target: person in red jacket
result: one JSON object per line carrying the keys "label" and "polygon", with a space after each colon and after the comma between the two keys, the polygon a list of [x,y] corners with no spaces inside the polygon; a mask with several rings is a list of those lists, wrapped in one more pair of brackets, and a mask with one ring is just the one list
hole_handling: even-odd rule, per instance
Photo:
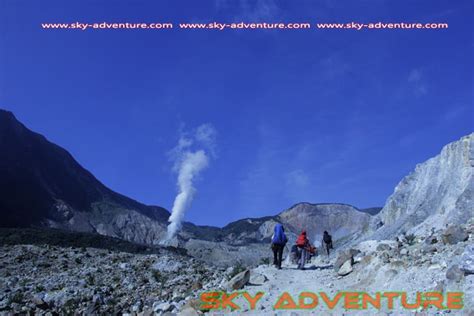
{"label": "person in red jacket", "polygon": [[311,246],[311,245],[307,237],[306,231],[304,229],[301,234],[298,237],[296,241],[296,245],[300,251],[300,257],[298,265],[298,269],[304,270],[304,266],[308,258],[309,253]]}

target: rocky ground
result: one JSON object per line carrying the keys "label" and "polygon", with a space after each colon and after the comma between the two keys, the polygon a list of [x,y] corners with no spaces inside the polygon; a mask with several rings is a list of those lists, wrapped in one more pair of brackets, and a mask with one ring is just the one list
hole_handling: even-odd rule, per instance
{"label": "rocky ground", "polygon": [[[331,297],[342,291],[364,291],[370,294],[389,291],[406,291],[412,303],[416,292],[463,292],[465,308],[460,311],[447,309],[443,310],[431,309],[427,311],[416,310],[420,315],[427,314],[474,315],[474,220],[466,224],[448,227],[425,236],[401,235],[395,240],[368,240],[344,249],[336,250],[329,258],[322,255],[314,258],[304,271],[297,270],[295,265],[286,260],[281,271],[268,264],[262,264],[246,269],[241,266],[219,268],[170,248],[144,249],[156,253],[136,253],[143,250],[137,249],[128,244],[119,247],[128,250],[52,245],[29,245],[7,244],[0,245],[0,314],[74,314],[89,315],[100,314],[161,315],[198,315],[205,312],[212,315],[234,314],[263,315],[305,315],[301,310],[289,311],[274,311],[273,306],[283,292],[288,292],[296,298],[301,291],[324,292]],[[252,295],[261,292],[266,293],[252,312],[241,297],[234,300],[242,309],[234,310],[200,311],[198,296],[204,291],[247,291]],[[311,313],[339,315],[398,315],[406,313],[397,302],[392,311],[384,304],[381,310],[372,309],[368,311],[344,310],[341,303],[331,312],[321,302]],[[107,239],[107,248],[115,244],[114,240]]]}
{"label": "rocky ground", "polygon": [[28,245],[5,245],[0,247],[0,313],[7,314],[23,312],[44,314],[48,312],[62,314],[103,314],[140,313],[147,314],[177,311],[201,289],[217,287],[227,271],[206,266],[194,259],[163,250],[160,254],[150,254],[144,255],[91,248],[65,248],[54,246]]}
{"label": "rocky ground", "polygon": [[[425,315],[441,314],[460,315],[474,315],[474,224],[453,226],[424,237],[400,236],[398,240],[365,241],[352,249],[341,251],[329,258],[317,257],[302,271],[296,269],[296,265],[286,262],[281,271],[269,265],[261,265],[250,271],[250,281],[243,289],[253,295],[259,292],[265,293],[254,311],[250,311],[245,299],[238,298],[234,301],[243,308],[237,311],[225,310],[226,314],[243,315],[303,315],[317,312],[318,315],[404,315],[412,314]],[[317,308],[306,313],[300,310],[289,312],[276,311],[272,308],[284,291],[290,292],[297,302],[299,292],[308,291],[317,293],[324,292],[331,297],[342,291],[355,291],[373,294],[377,292],[396,291],[408,292],[409,302],[415,302],[416,292],[438,291],[443,293],[452,292],[463,292],[465,307],[461,310],[440,310],[432,308],[426,311],[419,309],[408,311],[402,309],[398,300],[393,309],[388,309],[386,305],[380,310],[372,309],[361,311],[354,310],[346,311],[341,304],[329,313],[328,307],[320,302]],[[219,315],[222,311],[213,314]]]}

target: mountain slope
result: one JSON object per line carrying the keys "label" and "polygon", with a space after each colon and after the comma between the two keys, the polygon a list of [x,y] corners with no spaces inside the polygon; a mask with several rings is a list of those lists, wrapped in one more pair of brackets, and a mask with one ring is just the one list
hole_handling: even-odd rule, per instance
{"label": "mountain slope", "polygon": [[102,184],[89,172],[77,163],[71,155],[64,149],[50,142],[42,135],[32,132],[17,120],[11,112],[0,110],[0,212],[1,218],[0,227],[50,226],[65,228],[78,231],[105,232],[109,235],[141,241],[139,227],[132,225],[127,233],[121,232],[120,224],[124,224],[134,218],[143,221],[151,219],[155,222],[160,223],[160,231],[170,214],[162,207],[147,206],[112,191]]}
{"label": "mountain slope", "polygon": [[376,231],[374,238],[389,238],[403,232],[420,233],[425,233],[433,228],[438,230],[449,223],[460,224],[474,217],[474,133],[473,133],[445,146],[440,154],[416,166],[415,170],[403,179],[396,187],[394,192],[388,199],[383,209],[374,219],[374,225],[384,225]]}

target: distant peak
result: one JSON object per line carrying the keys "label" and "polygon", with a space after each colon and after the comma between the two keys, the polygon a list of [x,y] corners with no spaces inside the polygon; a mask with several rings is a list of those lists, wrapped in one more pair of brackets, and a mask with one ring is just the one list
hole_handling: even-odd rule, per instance
{"label": "distant peak", "polygon": [[329,202],[325,203],[319,203],[303,202],[299,202],[290,207],[289,209],[292,209],[299,206],[303,205],[314,206],[320,206],[335,205],[352,207],[353,208],[358,209],[358,208],[352,205],[345,203],[340,203],[336,202],[330,203]]}

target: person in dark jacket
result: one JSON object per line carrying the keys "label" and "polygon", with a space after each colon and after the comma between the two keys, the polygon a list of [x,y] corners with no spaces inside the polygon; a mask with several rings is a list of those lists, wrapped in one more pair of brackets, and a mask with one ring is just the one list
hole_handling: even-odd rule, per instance
{"label": "person in dark jacket", "polygon": [[283,252],[285,246],[288,240],[285,234],[283,226],[280,224],[278,222],[274,228],[274,233],[272,237],[272,248],[274,256],[274,265],[279,269],[281,269],[282,260]]}
{"label": "person in dark jacket", "polygon": [[326,252],[328,257],[329,257],[330,251],[330,249],[333,249],[332,240],[332,236],[326,231],[324,231],[323,235],[323,239],[322,243],[323,248]]}

